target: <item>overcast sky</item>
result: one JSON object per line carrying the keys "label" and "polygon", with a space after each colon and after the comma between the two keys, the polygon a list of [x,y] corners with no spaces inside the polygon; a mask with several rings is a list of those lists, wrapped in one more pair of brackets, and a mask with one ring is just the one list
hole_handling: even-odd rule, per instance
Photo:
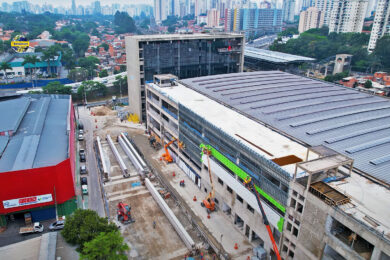
{"label": "overcast sky", "polygon": [[[114,3],[118,3],[122,5],[127,4],[146,4],[153,5],[153,0],[100,0],[101,5],[110,5]],[[72,2],[72,0],[46,0],[48,1],[40,0],[26,0],[29,2],[35,4],[43,5],[45,3],[50,4],[54,6],[66,6],[70,7]],[[76,5],[88,5],[95,1],[93,0],[74,0],[76,1]],[[0,0],[0,4],[2,2],[6,2],[11,4],[16,1],[8,0]],[[19,1],[21,0],[16,0]]]}

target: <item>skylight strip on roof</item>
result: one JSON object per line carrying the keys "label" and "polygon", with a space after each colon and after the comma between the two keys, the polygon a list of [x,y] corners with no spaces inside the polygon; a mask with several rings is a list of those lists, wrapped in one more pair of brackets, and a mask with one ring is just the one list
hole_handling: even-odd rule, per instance
{"label": "skylight strip on roof", "polygon": [[367,112],[375,111],[379,110],[388,109],[390,108],[390,105],[386,105],[388,106],[384,106],[376,108],[372,108],[362,109],[350,112],[341,113],[333,115],[322,117],[318,117],[311,119],[295,123],[290,124],[291,127],[297,127],[310,124],[319,122],[331,119],[353,115],[362,113]]}
{"label": "skylight strip on roof", "polygon": [[390,124],[386,124],[388,125],[384,125],[367,129],[362,130],[354,132],[344,135],[332,138],[329,139],[325,141],[326,143],[330,144],[345,140],[359,136],[387,129],[390,129]]}
{"label": "skylight strip on roof", "polygon": [[370,163],[374,165],[379,165],[390,161],[390,154],[388,155],[386,155],[382,157],[371,160]]}
{"label": "skylight strip on roof", "polygon": [[349,148],[345,149],[346,152],[350,154],[351,154],[362,151],[388,143],[390,143],[390,137],[385,137],[387,138],[384,138],[368,142],[362,144]]}

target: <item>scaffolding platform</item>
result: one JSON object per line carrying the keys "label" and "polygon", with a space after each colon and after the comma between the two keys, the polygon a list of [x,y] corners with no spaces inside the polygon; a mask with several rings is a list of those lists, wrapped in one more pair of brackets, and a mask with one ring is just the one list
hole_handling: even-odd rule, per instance
{"label": "scaffolding platform", "polygon": [[323,182],[319,181],[312,184],[311,185],[309,191],[318,197],[323,200],[328,204],[332,206],[337,206],[349,203],[350,202],[350,198],[336,190],[327,184]]}

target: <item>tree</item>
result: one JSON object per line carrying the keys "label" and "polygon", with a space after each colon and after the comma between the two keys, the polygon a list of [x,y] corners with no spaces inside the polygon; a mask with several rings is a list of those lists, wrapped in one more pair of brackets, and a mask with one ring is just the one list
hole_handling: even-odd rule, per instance
{"label": "tree", "polygon": [[177,28],[173,25],[172,25],[168,27],[168,32],[170,33],[174,33],[176,29]]}
{"label": "tree", "polygon": [[129,16],[127,12],[121,12],[117,11],[114,16],[114,21],[115,29],[116,33],[120,34],[127,33],[131,33],[136,32],[136,26],[134,20]]}
{"label": "tree", "polygon": [[66,86],[57,81],[55,81],[48,83],[46,86],[42,87],[42,93],[47,94],[65,94],[69,95],[72,93],[72,89],[70,86]]}
{"label": "tree", "polygon": [[372,88],[372,81],[370,80],[366,80],[365,84],[364,82],[364,87],[368,89],[371,88]]}
{"label": "tree", "polygon": [[387,68],[390,68],[390,47],[389,49],[390,43],[390,36],[385,36],[383,37],[377,41],[377,44],[374,53],[374,55],[378,56],[379,59],[383,66]]}
{"label": "tree", "polygon": [[109,47],[110,46],[106,43],[102,43],[102,44],[98,46],[98,48],[103,47],[105,51],[108,51]]}
{"label": "tree", "polygon": [[78,61],[79,66],[87,70],[88,72],[89,77],[87,78],[93,78],[94,74],[95,76],[95,71],[97,68],[97,64],[100,64],[100,60],[97,58],[93,56],[90,56],[86,58],[80,58]]}
{"label": "tree", "polygon": [[98,259],[117,260],[115,259],[124,260],[128,259],[125,253],[129,249],[128,244],[124,243],[123,238],[118,231],[114,231],[107,233],[103,232],[101,233],[91,241],[85,243],[79,259],[92,260]]}
{"label": "tree", "polygon": [[122,93],[127,93],[128,89],[127,76],[123,77],[120,75],[119,75],[115,77],[116,81],[114,81],[113,85],[116,92],[120,93],[121,99],[122,97]]}
{"label": "tree", "polygon": [[79,82],[84,81],[88,79],[88,70],[84,68],[77,68],[70,70],[68,74],[68,78],[75,82]]}
{"label": "tree", "polygon": [[107,88],[103,83],[92,81],[84,81],[79,88],[78,87],[77,93],[80,99],[87,97],[87,98],[99,96],[105,96],[107,93]]}
{"label": "tree", "polygon": [[2,62],[0,65],[0,70],[3,71],[4,71],[4,75],[6,80],[6,83],[8,83],[7,70],[12,70],[12,68],[9,63],[5,62]]}
{"label": "tree", "polygon": [[24,61],[22,62],[22,66],[28,65],[30,66],[29,71],[30,69],[30,80],[32,84],[32,88],[34,86],[32,78],[33,71],[35,71],[35,64],[39,62],[40,60],[36,57],[38,56],[32,55],[28,55],[24,57]]}
{"label": "tree", "polygon": [[82,251],[85,243],[90,241],[97,237],[101,232],[109,232],[116,231],[117,227],[112,223],[108,223],[107,219],[98,216],[98,215],[95,211],[91,210],[76,209],[76,210],[71,216],[67,217],[64,228],[62,231],[62,234],[65,240],[70,244],[79,246],[79,250]]}
{"label": "tree", "polygon": [[203,28],[206,24],[205,22],[202,22],[199,26]]}
{"label": "tree", "polygon": [[44,61],[47,62],[47,71],[48,75],[50,75],[52,74],[51,67],[51,63],[55,58],[56,55],[58,55],[54,49],[53,48],[49,48],[49,49],[43,51],[43,54],[41,58],[43,62]]}
{"label": "tree", "polygon": [[101,78],[109,76],[108,75],[108,74],[107,70],[102,70],[99,74],[100,79]]}

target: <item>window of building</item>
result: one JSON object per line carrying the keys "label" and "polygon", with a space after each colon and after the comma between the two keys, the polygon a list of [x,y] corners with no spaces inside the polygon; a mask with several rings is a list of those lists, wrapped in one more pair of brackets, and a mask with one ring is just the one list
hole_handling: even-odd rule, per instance
{"label": "window of building", "polygon": [[208,167],[204,164],[203,163],[203,168],[207,171],[208,171]]}
{"label": "window of building", "polygon": [[293,196],[297,197],[298,195],[299,194],[295,191],[292,192]]}
{"label": "window of building", "polygon": [[294,222],[294,223],[299,226],[300,226],[300,220],[299,222],[296,218]]}
{"label": "window of building", "polygon": [[298,229],[294,227],[293,226],[293,230],[292,234],[296,237],[298,236]]}
{"label": "window of building", "polygon": [[290,244],[292,249],[295,249],[296,247],[294,243],[292,243]]}
{"label": "window of building", "polygon": [[233,193],[233,190],[228,186],[227,185],[227,190],[231,193]]}
{"label": "window of building", "polygon": [[254,213],[254,210],[248,203],[247,208],[250,212]]}
{"label": "window of building", "polygon": [[287,230],[290,231],[292,230],[292,225],[289,221],[287,224]]}
{"label": "window of building", "polygon": [[296,204],[296,200],[292,198],[291,197],[290,206],[290,207],[295,208]]}
{"label": "window of building", "polygon": [[243,199],[238,195],[236,195],[238,202],[239,200],[242,204],[243,203]]}
{"label": "window of building", "polygon": [[222,186],[224,183],[219,177],[218,179],[218,184],[219,182]]}
{"label": "window of building", "polygon": [[291,250],[290,250],[288,255],[290,256],[288,257],[294,258],[294,252]]}
{"label": "window of building", "polygon": [[143,85],[144,85],[144,78],[141,78],[140,80],[140,84]]}
{"label": "window of building", "polygon": [[283,245],[282,252],[283,252],[287,253],[288,249],[289,248],[285,245]]}
{"label": "window of building", "polygon": [[297,203],[297,211],[300,213],[304,212],[303,211],[303,205],[299,203]]}
{"label": "window of building", "polygon": [[304,197],[301,195],[299,195],[299,199],[302,201],[304,201]]}

